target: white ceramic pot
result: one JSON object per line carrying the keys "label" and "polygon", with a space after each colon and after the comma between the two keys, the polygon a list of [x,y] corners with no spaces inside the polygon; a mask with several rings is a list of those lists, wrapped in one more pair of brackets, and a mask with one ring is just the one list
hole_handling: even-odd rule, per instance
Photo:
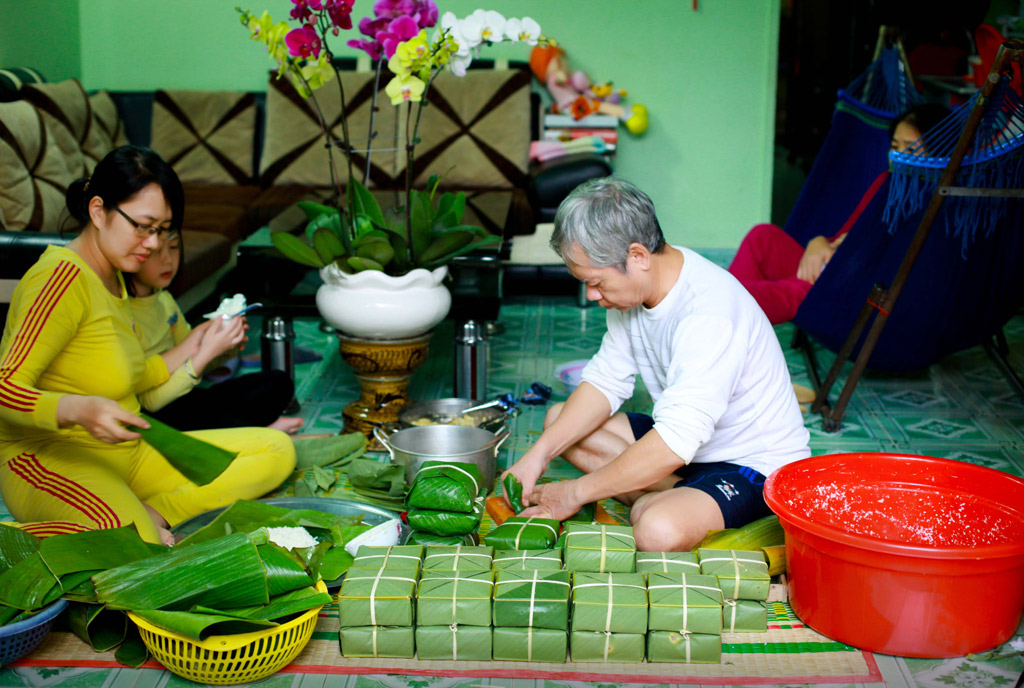
{"label": "white ceramic pot", "polygon": [[347,275],[332,264],[319,271],[324,283],[317,291],[316,304],[323,319],[334,328],[349,336],[379,339],[393,339],[406,338],[422,334],[432,329],[447,315],[451,305],[451,295],[442,282],[448,271],[446,265],[430,271],[423,269],[415,269],[402,276],[391,276],[379,271],[369,270]]}

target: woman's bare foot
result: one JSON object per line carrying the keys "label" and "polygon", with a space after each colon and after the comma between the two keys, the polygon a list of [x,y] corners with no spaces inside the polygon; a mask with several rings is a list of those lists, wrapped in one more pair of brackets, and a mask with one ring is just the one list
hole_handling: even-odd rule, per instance
{"label": "woman's bare foot", "polygon": [[268,427],[282,431],[288,434],[295,434],[303,427],[304,423],[303,419],[296,417],[288,417],[282,416],[268,426]]}
{"label": "woman's bare foot", "polygon": [[168,521],[156,510],[148,504],[143,504],[147,511],[156,528],[161,544],[170,546],[175,544],[174,534],[170,533]]}

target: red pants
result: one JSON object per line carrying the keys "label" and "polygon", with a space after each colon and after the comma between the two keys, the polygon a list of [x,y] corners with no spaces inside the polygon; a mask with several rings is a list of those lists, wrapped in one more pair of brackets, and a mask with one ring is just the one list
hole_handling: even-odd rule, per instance
{"label": "red pants", "polygon": [[754,297],[773,325],[787,322],[793,318],[812,284],[796,277],[797,269],[805,248],[780,228],[771,224],[760,224],[753,227],[743,240],[734,259],[728,269]]}

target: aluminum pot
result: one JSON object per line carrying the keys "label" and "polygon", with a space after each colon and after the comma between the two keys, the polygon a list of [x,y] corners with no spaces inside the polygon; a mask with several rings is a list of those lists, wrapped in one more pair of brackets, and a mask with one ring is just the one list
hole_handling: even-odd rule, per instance
{"label": "aluminum pot", "polygon": [[411,485],[423,464],[428,461],[445,461],[477,464],[483,479],[482,491],[489,491],[493,486],[496,474],[496,455],[501,445],[511,433],[505,428],[498,435],[476,427],[444,425],[434,425],[400,429],[389,434],[387,428],[374,427],[374,435],[388,451],[394,464],[404,466],[406,470],[406,483]]}
{"label": "aluminum pot", "polygon": [[[457,415],[463,410],[484,403],[484,401],[465,398],[444,398],[415,402],[405,407],[399,412],[398,420],[402,427],[425,427],[413,425],[414,421],[424,418],[432,420],[438,418],[445,418]],[[519,410],[516,406],[504,411],[499,405],[473,412],[472,416],[483,419],[477,427],[496,433],[502,429],[508,420],[518,415]]]}

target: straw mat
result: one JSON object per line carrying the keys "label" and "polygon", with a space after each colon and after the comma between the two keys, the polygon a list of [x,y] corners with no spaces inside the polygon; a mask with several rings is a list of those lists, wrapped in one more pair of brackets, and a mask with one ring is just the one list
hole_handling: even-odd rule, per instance
{"label": "straw mat", "polygon": [[[316,674],[386,674],[494,678],[531,678],[659,684],[685,684],[870,683],[883,681],[881,674],[871,654],[829,639],[804,626],[793,614],[787,603],[769,604],[769,630],[764,633],[723,633],[722,664],[640,663],[576,663],[554,664],[530,662],[484,661],[431,661],[392,659],[346,659],[339,654],[337,609],[321,614],[313,638],[296,661],[282,671],[289,673]],[[112,652],[96,653],[70,632],[52,632],[37,650],[13,666],[90,667],[122,667],[115,660]],[[160,664],[150,661],[145,668],[160,668]]]}

